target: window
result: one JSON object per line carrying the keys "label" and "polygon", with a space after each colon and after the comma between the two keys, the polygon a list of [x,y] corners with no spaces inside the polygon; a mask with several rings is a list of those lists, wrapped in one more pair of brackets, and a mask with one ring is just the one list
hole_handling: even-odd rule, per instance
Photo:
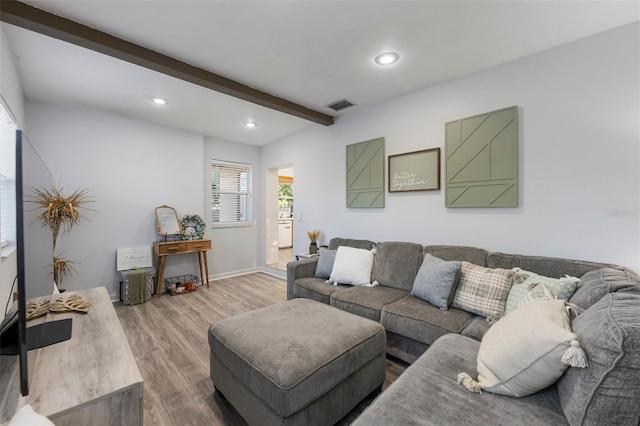
{"label": "window", "polygon": [[212,163],[212,222],[213,226],[220,225],[235,225],[242,224],[247,225],[251,223],[251,165],[213,160]]}
{"label": "window", "polygon": [[15,122],[4,105],[0,102],[0,236],[1,248],[8,244],[15,244],[16,237],[15,232],[15,146],[16,125]]}

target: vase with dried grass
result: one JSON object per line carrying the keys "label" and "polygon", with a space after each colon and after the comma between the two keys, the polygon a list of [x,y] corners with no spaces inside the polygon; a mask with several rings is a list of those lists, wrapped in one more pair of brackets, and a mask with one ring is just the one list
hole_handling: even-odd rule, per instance
{"label": "vase with dried grass", "polygon": [[307,231],[307,234],[310,240],[309,253],[312,254],[317,254],[318,252],[317,242],[320,232],[319,230],[313,229],[315,230]]}
{"label": "vase with dried grass", "polygon": [[86,188],[81,188],[75,191],[69,196],[64,195],[62,186],[54,184],[50,190],[43,188],[32,188],[33,196],[29,201],[37,206],[33,210],[42,209],[39,218],[43,227],[48,226],[52,233],[53,254],[52,273],[55,284],[60,288],[63,280],[76,270],[71,265],[75,263],[61,256],[56,255],[56,247],[58,236],[70,232],[72,228],[87,218],[79,211],[86,208],[86,204],[93,201]]}

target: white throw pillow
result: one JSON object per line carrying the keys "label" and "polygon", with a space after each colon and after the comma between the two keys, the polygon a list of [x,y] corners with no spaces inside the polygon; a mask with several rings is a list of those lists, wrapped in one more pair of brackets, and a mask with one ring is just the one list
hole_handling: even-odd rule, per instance
{"label": "white throw pillow", "polygon": [[372,286],[371,281],[371,274],[374,256],[372,252],[368,250],[354,248],[346,246],[340,246],[337,250],[329,281],[335,284],[348,284],[356,286]]}
{"label": "white throw pillow", "polygon": [[15,413],[14,417],[10,421],[8,425],[11,426],[56,426],[46,416],[41,415],[34,411],[31,405],[26,404]]}
{"label": "white throw pillow", "polygon": [[571,331],[569,314],[563,300],[537,300],[519,307],[495,323],[485,334],[481,342],[477,360],[478,378],[472,378],[466,373],[458,374],[458,381],[471,391],[480,392],[481,389],[493,393],[518,397],[527,396],[548,387],[560,378],[569,365],[579,367],[587,367],[586,357],[579,345],[576,335]]}

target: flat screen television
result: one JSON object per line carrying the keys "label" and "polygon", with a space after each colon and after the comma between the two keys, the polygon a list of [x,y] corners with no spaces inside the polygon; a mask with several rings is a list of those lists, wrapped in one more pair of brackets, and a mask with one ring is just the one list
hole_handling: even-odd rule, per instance
{"label": "flat screen television", "polygon": [[[50,189],[53,182],[51,173],[22,131],[16,130],[16,159],[15,178],[16,240],[17,302],[5,312],[5,316],[0,326],[0,353],[4,356],[19,356],[20,384],[20,391],[23,396],[29,394],[28,351],[64,341],[71,337],[72,326],[71,319],[51,321],[28,327],[26,319],[27,298],[43,296],[51,296],[53,291],[52,265],[53,261],[53,243],[49,227],[43,227],[38,217],[39,213],[34,203],[30,203],[35,188]],[[9,295],[7,300],[13,300],[13,295]]]}

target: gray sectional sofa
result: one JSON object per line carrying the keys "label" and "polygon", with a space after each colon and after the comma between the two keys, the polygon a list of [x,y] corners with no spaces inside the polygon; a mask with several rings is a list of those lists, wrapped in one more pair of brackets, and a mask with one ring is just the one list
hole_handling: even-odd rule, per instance
{"label": "gray sectional sofa", "polygon": [[[602,424],[640,425],[640,278],[632,271],[617,265],[566,259],[489,252],[479,248],[455,246],[425,246],[408,242],[380,242],[335,238],[330,241],[328,248],[332,251],[342,245],[366,249],[376,248],[371,279],[379,282],[378,287],[357,287],[326,284],[326,278],[315,276],[318,257],[289,263],[287,269],[287,298],[309,298],[379,322],[385,327],[387,338],[387,353],[412,364],[356,421],[356,425],[393,424],[491,424],[495,425]],[[591,364],[587,369],[569,369],[555,385],[524,398],[515,398],[484,392],[480,394],[470,392],[456,382],[457,374],[464,371],[474,372],[481,339],[491,325],[484,318],[456,308],[443,311],[410,294],[414,280],[426,253],[445,260],[460,260],[487,267],[510,269],[516,267],[542,275],[556,278],[568,275],[581,278],[582,282],[570,301],[586,311],[573,321],[573,329]]]}

